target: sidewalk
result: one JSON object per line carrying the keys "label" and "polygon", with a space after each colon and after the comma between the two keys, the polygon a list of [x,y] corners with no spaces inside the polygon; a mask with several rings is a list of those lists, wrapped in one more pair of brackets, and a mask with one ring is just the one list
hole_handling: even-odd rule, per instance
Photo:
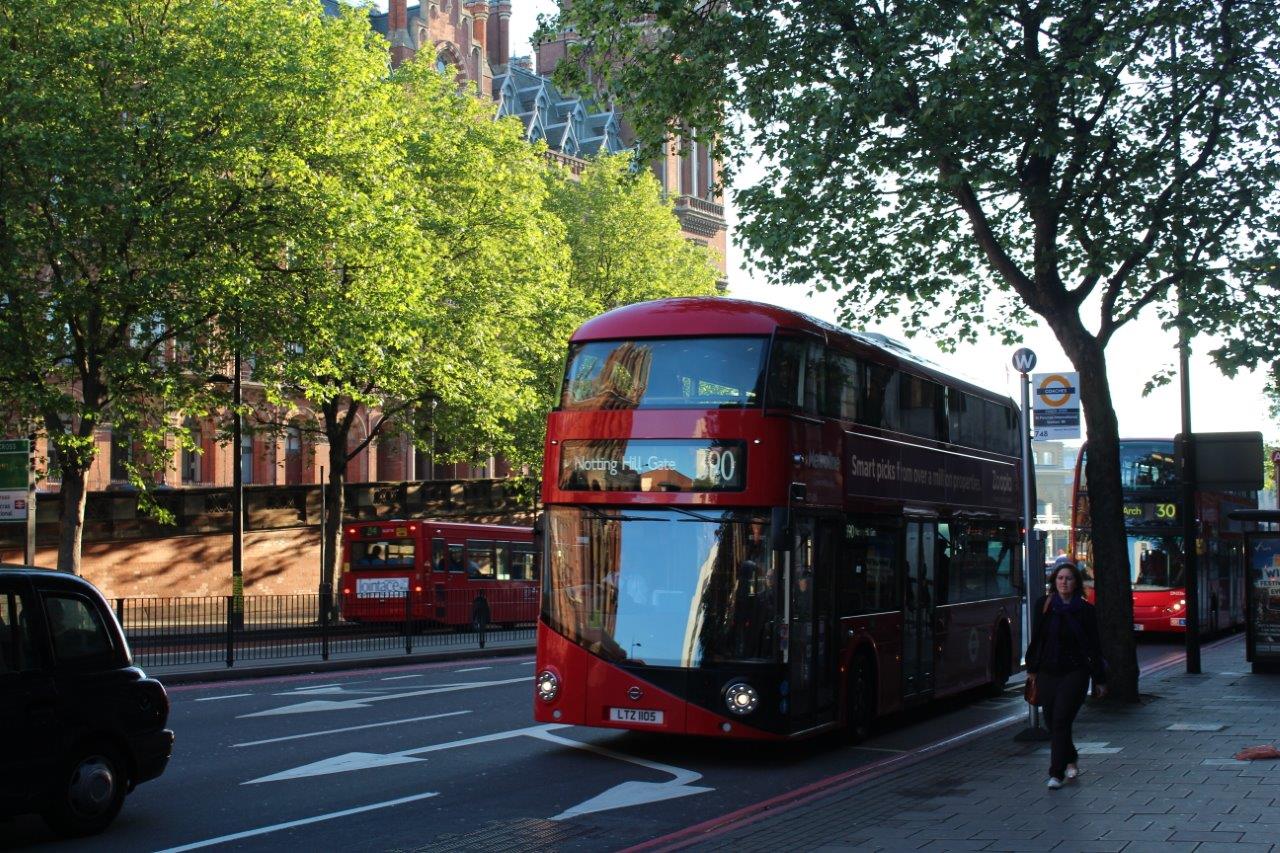
{"label": "sidewalk", "polygon": [[1249,675],[1240,635],[1203,648],[1201,675],[1187,675],[1182,664],[1142,678],[1143,705],[1119,708],[1086,706],[1074,726],[1082,776],[1058,791],[1047,790],[1048,742],[1022,743],[1012,740],[1025,722],[1003,726],[909,767],[858,775],[837,790],[828,789],[769,809],[744,810],[733,823],[701,825],[700,831],[656,840],[652,849],[763,851],[989,850],[994,851],[1115,851],[1280,852],[1280,760],[1237,762],[1231,756],[1246,746],[1280,743],[1280,675]]}

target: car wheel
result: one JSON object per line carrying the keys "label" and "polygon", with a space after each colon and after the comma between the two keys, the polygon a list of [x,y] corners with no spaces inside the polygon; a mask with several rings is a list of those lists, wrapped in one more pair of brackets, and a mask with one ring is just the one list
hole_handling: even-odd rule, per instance
{"label": "car wheel", "polygon": [[80,747],[73,751],[63,765],[43,816],[50,828],[61,835],[73,837],[96,834],[106,828],[115,818],[122,806],[128,787],[126,766],[116,751],[104,743],[91,743]]}

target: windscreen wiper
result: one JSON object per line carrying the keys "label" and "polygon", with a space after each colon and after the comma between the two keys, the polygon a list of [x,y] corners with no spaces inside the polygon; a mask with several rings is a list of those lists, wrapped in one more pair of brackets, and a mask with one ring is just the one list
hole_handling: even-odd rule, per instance
{"label": "windscreen wiper", "polygon": [[719,523],[723,521],[723,517],[719,518],[713,518],[705,516],[700,513],[690,510],[675,506],[665,506],[663,509],[683,514],[691,517],[699,521],[707,523]]}

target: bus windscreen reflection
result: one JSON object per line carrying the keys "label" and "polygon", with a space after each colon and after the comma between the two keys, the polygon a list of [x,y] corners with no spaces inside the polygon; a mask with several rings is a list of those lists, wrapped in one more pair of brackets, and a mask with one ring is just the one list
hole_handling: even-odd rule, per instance
{"label": "bus windscreen reflection", "polygon": [[544,583],[544,619],[553,629],[606,660],[636,665],[693,668],[716,662],[764,662],[776,659],[776,622],[777,580],[769,547],[768,522],[761,516],[739,512],[618,511],[556,507],[549,510],[547,523],[549,567]]}

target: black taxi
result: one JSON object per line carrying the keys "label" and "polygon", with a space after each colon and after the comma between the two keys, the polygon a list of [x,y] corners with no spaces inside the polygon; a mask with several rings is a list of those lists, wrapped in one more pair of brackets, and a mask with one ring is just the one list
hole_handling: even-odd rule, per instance
{"label": "black taxi", "polygon": [[94,585],[80,578],[56,571],[0,565],[0,816],[39,812],[54,830],[65,835],[89,835],[103,830],[117,816],[126,795],[138,784],[160,776],[170,758],[174,735],[166,726],[170,706],[163,686],[133,665],[130,650],[114,614]]}

